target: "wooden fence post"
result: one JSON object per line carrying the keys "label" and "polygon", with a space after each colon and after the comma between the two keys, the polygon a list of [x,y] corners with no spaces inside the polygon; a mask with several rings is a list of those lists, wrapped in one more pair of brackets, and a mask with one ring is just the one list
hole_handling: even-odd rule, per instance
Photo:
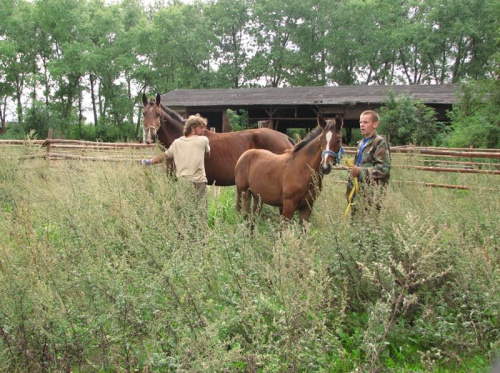
{"label": "wooden fence post", "polygon": [[49,128],[47,138],[47,140],[49,140],[46,144],[46,148],[47,158],[49,161],[50,157],[50,152],[51,144],[50,140],[52,139],[53,129],[51,128]]}

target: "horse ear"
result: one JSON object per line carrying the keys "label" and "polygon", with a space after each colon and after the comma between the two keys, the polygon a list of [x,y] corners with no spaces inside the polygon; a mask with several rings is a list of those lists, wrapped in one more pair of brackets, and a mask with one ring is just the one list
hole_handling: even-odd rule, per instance
{"label": "horse ear", "polygon": [[156,99],[156,105],[160,105],[161,99],[161,95],[158,93],[157,92]]}
{"label": "horse ear", "polygon": [[337,114],[335,119],[336,125],[336,126],[338,129],[339,130],[343,128],[343,124],[344,124],[343,120],[343,116],[341,114]]}
{"label": "horse ear", "polygon": [[317,118],[317,122],[318,126],[319,126],[324,129],[326,125],[326,122],[324,118],[322,113],[319,113]]}
{"label": "horse ear", "polygon": [[145,93],[143,93],[142,100],[144,106],[147,106],[148,105],[148,101],[147,97]]}

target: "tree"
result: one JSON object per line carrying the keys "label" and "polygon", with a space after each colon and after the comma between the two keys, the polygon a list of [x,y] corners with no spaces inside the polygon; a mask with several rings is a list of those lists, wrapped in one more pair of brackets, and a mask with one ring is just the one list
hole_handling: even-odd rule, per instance
{"label": "tree", "polygon": [[244,71],[248,61],[248,53],[246,45],[249,41],[249,35],[248,30],[250,18],[249,9],[250,2],[247,0],[219,0],[207,8],[207,16],[208,20],[217,40],[214,52],[214,61],[217,67],[217,87],[221,87],[240,88],[245,82]]}
{"label": "tree", "polygon": [[301,16],[300,20],[292,30],[290,37],[293,46],[295,46],[294,54],[289,67],[289,82],[291,86],[325,85],[328,81],[327,65],[326,60],[330,46],[327,39],[328,33],[331,28],[333,9],[336,3],[326,0],[320,0],[316,1],[304,1],[298,4]]}
{"label": "tree", "polygon": [[498,20],[500,16],[500,2],[493,0],[428,0],[429,6],[433,9],[429,13],[429,23],[432,27],[425,37],[429,38],[431,50],[431,73],[437,83],[449,82],[458,83],[464,78],[483,79],[487,70],[488,61],[497,49],[495,42],[499,25]]}
{"label": "tree", "polygon": [[191,4],[181,4],[175,3],[168,7],[163,8],[153,16],[153,28],[151,32],[146,59],[154,71],[154,92],[166,92],[181,86],[185,88],[215,88],[213,77],[213,62],[212,57],[215,53],[216,39],[208,21],[206,13],[206,4],[199,3]]}
{"label": "tree", "polygon": [[428,2],[422,1],[411,2],[406,3],[403,9],[404,14],[402,27],[398,27],[395,31],[398,35],[392,39],[397,41],[397,51],[399,63],[399,68],[403,71],[400,75],[400,80],[407,84],[421,84],[429,81],[430,77],[429,71],[430,61],[430,57],[434,46],[428,40],[428,36],[432,28],[428,16],[430,9]]}
{"label": "tree", "polygon": [[290,78],[290,72],[297,47],[290,38],[292,34],[303,20],[301,11],[305,2],[298,0],[264,0],[262,1],[255,1],[252,10],[252,19],[251,34],[255,41],[255,52],[248,65],[247,72],[248,79],[256,82],[264,81],[265,86],[278,87],[284,84],[289,84]]}
{"label": "tree", "polygon": [[75,0],[70,0],[63,2],[55,0],[40,0],[37,4],[37,19],[40,23],[40,30],[50,41],[53,52],[48,67],[53,83],[51,90],[51,106],[59,115],[52,118],[54,126],[60,131],[62,136],[69,132],[70,126],[77,121],[77,110],[80,105],[76,106],[80,99],[82,90],[81,79],[85,74],[86,68],[84,56],[87,49],[85,27],[88,21],[85,3]]}
{"label": "tree", "polygon": [[11,1],[2,1],[0,8],[0,17],[2,20],[0,28],[0,76],[2,84],[2,94],[7,95],[13,95],[16,102],[18,120],[19,124],[23,122],[23,98],[28,77],[31,76],[36,68],[36,50],[33,41],[36,40],[36,31],[35,18],[33,15],[33,6],[30,2],[22,1],[17,2]]}

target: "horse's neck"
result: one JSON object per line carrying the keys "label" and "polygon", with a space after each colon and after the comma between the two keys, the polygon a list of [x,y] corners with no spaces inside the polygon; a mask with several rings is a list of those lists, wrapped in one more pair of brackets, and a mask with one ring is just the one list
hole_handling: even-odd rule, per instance
{"label": "horse's neck", "polygon": [[164,112],[161,119],[161,126],[158,135],[160,142],[162,142],[165,147],[170,147],[174,140],[182,136],[183,134],[183,124],[174,119],[170,116]]}
{"label": "horse's neck", "polygon": [[305,146],[297,152],[293,152],[293,156],[297,161],[304,162],[311,168],[318,172],[321,161],[321,153],[322,153],[320,137],[318,136],[311,141]]}
{"label": "horse's neck", "polygon": [[203,132],[203,135],[212,140],[220,138],[220,135],[222,135],[222,133],[215,133],[208,130],[205,130],[204,134]]}

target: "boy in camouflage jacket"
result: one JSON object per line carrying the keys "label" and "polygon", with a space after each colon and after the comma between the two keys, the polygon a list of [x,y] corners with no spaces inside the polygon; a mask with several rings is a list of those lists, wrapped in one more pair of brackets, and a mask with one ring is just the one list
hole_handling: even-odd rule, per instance
{"label": "boy in camouflage jacket", "polygon": [[[349,200],[354,185],[353,178],[358,178],[359,188],[358,196],[354,196],[358,201],[352,207],[361,204],[366,208],[373,204],[378,211],[380,208],[380,199],[387,186],[390,174],[391,163],[388,144],[382,137],[377,134],[376,129],[379,123],[379,115],[375,112],[370,110],[363,112],[360,116],[360,128],[364,138],[358,142],[358,150],[355,159],[355,164],[351,169],[347,187],[346,196]],[[354,214],[357,208],[352,210]]]}

